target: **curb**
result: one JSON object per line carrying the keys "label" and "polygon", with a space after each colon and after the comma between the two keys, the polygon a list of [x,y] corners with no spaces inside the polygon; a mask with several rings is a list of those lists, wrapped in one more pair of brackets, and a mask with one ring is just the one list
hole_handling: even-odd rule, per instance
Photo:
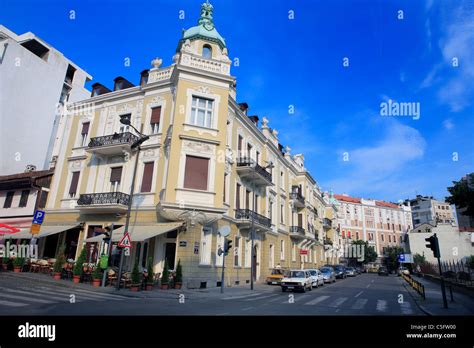
{"label": "curb", "polygon": [[419,309],[424,313],[429,316],[433,316],[436,315],[429,311],[421,305],[420,300],[419,298],[418,298],[413,294],[412,293],[413,290],[411,288],[407,287],[407,285],[404,281],[402,284],[405,289],[409,294],[412,298]]}

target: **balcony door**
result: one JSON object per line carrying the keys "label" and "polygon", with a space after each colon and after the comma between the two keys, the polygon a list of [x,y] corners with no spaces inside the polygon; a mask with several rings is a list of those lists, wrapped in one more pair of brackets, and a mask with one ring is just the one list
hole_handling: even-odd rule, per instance
{"label": "balcony door", "polygon": [[115,168],[111,168],[110,183],[110,192],[118,192],[120,191],[120,187],[122,172],[122,168],[124,167],[113,167]]}
{"label": "balcony door", "polygon": [[[129,132],[130,130],[130,126],[120,123],[120,125],[119,132],[122,133]],[[130,122],[131,116],[131,114],[126,114],[128,115],[121,115],[120,117],[121,119],[124,118],[128,119]]]}
{"label": "balcony door", "polygon": [[303,216],[302,214],[298,214],[298,227],[303,227]]}

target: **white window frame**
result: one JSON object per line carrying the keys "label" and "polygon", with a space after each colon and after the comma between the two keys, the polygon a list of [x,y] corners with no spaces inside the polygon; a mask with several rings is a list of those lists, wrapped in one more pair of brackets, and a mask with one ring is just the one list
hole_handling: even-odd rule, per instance
{"label": "white window frame", "polygon": [[[214,134],[218,129],[219,108],[221,96],[220,95],[211,93],[208,88],[202,87],[198,87],[197,89],[193,89],[189,88],[186,93],[187,94],[186,117],[185,125],[188,125],[192,127],[196,127],[199,129],[212,129],[211,133]],[[210,127],[197,125],[191,122],[192,118],[193,98],[205,99],[213,101],[212,114]]]}
{"label": "white window frame", "polygon": [[246,238],[245,241],[245,268],[250,268],[251,264],[251,240],[248,238]]}
{"label": "white window frame", "polygon": [[[213,99],[200,97],[193,94],[191,102],[191,112],[189,118],[189,124],[200,127],[207,128],[213,128],[214,108],[215,103]],[[204,112],[204,117],[202,125],[197,121],[199,120],[198,115],[200,111]],[[200,106],[201,101],[205,102],[205,106]]]}

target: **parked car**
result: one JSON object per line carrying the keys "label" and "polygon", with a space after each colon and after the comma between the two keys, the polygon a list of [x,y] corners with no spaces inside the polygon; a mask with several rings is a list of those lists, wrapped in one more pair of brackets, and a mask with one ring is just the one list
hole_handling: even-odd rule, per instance
{"label": "parked car", "polygon": [[272,269],[271,273],[272,274],[267,277],[266,281],[268,285],[280,285],[281,281],[285,276],[287,272],[286,270],[280,269]]}
{"label": "parked car", "polygon": [[410,274],[409,269],[403,266],[401,266],[400,268],[399,266],[398,272],[398,276],[401,276],[403,274],[408,275]]}
{"label": "parked car", "polygon": [[334,283],[336,280],[335,272],[333,268],[329,266],[325,266],[325,267],[320,268],[320,272],[322,273],[324,282],[327,283]]}
{"label": "parked car", "polygon": [[354,277],[358,274],[356,274],[356,270],[352,267],[347,267],[345,270],[346,277],[347,276]]}
{"label": "parked car", "polygon": [[355,267],[355,269],[357,274],[361,274],[365,272],[365,269],[362,267],[359,266]]}
{"label": "parked car", "polygon": [[323,286],[324,284],[324,279],[323,275],[319,270],[315,269],[310,269],[308,270],[311,276],[313,281],[312,286],[317,288],[319,285]]}
{"label": "parked car", "polygon": [[286,292],[288,290],[299,290],[306,293],[306,290],[312,290],[312,283],[313,281],[310,273],[306,270],[290,270],[288,276],[283,278],[281,282],[281,287],[283,292]]}
{"label": "parked car", "polygon": [[334,267],[335,273],[336,278],[341,279],[345,279],[347,276],[345,272],[345,267],[342,265],[337,265]]}
{"label": "parked car", "polygon": [[387,276],[389,275],[388,271],[386,267],[379,267],[378,271],[378,275],[380,276],[382,275]]}

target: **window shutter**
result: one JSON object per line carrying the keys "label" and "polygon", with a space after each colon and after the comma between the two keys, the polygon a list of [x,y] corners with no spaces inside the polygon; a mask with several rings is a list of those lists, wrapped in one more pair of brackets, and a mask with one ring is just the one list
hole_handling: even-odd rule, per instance
{"label": "window shutter", "polygon": [[236,186],[236,193],[235,191],[236,199],[236,209],[240,209],[240,191],[241,185],[237,183]]}
{"label": "window shutter", "polygon": [[122,167],[114,167],[116,168],[112,168],[111,171],[110,182],[120,182],[121,180],[122,171]]}
{"label": "window shutter", "polygon": [[153,173],[154,162],[148,162],[150,163],[145,163],[143,175],[141,188],[141,192],[150,192],[151,190],[152,183]]}
{"label": "window shutter", "polygon": [[89,130],[90,122],[86,122],[82,124],[82,128],[81,135],[83,135],[88,134]]}
{"label": "window shutter", "polygon": [[186,156],[186,162],[184,183],[184,187],[187,188],[203,190],[207,190],[208,173],[208,169],[209,159],[192,156]]}
{"label": "window shutter", "polygon": [[160,123],[161,111],[161,106],[154,108],[152,108],[152,112],[151,117],[150,124],[155,124]]}
{"label": "window shutter", "polygon": [[73,172],[72,177],[69,193],[72,194],[76,194],[77,190],[78,183],[80,172]]}

